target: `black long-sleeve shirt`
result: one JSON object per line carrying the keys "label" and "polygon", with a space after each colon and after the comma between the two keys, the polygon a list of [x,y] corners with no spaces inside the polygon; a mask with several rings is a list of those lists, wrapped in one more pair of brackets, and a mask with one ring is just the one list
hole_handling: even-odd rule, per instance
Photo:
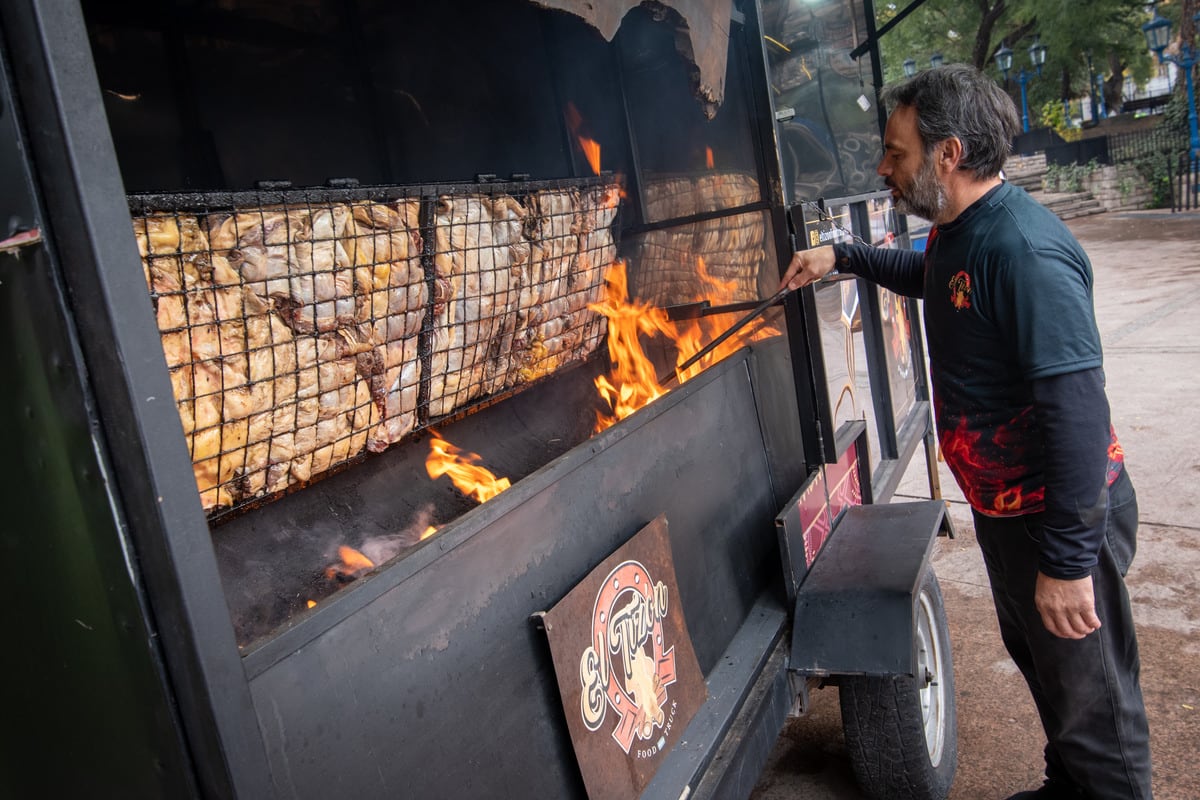
{"label": "black long-sleeve shirt", "polygon": [[837,269],[864,277],[902,295],[924,299],[939,437],[944,455],[973,509],[985,515],[1041,514],[1044,531],[1039,569],[1054,578],[1084,578],[1096,562],[1104,533],[1107,487],[1120,470],[1121,453],[1112,433],[1091,295],[1091,263],[1058,219],[1005,185],[989,193],[953,222],[933,230],[927,253],[835,244]]}

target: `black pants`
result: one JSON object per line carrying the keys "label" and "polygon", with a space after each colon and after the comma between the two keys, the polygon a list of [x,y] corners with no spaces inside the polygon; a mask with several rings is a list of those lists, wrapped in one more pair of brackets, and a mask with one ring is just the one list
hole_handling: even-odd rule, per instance
{"label": "black pants", "polygon": [[1123,578],[1135,553],[1138,515],[1136,494],[1124,470],[1110,489],[1106,536],[1093,575],[1097,614],[1103,627],[1081,640],[1062,639],[1046,631],[1034,602],[1042,514],[999,519],[974,514],[978,541],[984,556],[1004,644],[1029,685],[1047,737],[1045,752],[1047,781],[1064,789],[1064,797],[1082,796],[1091,799],[1147,800],[1151,799],[1149,733],[1139,681],[1140,663],[1129,599]]}

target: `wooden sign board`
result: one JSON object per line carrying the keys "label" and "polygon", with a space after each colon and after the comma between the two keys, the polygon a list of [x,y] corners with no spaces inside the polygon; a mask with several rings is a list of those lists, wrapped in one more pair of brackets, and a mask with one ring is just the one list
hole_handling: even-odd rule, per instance
{"label": "wooden sign board", "polygon": [[661,515],[605,560],[543,616],[567,721],[589,798],[635,798],[641,793],[708,695],[704,677],[698,665],[680,603],[666,520]]}

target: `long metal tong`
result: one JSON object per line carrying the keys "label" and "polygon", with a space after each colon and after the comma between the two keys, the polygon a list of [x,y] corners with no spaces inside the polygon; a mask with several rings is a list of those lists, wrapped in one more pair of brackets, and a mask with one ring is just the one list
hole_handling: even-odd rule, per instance
{"label": "long metal tong", "polygon": [[[680,374],[684,372],[718,347],[724,342],[772,306],[780,302],[795,290],[785,287],[760,303],[738,320],[709,343],[676,367],[672,373],[659,381],[660,385],[664,385],[672,380],[678,380]],[[855,278],[853,274],[839,273],[834,273],[816,282],[820,284]]]}
{"label": "long metal tong", "polygon": [[729,338],[772,306],[780,302],[794,290],[785,287],[760,303],[710,342],[682,363],[678,365],[673,373],[660,383],[664,383],[672,379],[677,379],[680,374],[709,354]]}

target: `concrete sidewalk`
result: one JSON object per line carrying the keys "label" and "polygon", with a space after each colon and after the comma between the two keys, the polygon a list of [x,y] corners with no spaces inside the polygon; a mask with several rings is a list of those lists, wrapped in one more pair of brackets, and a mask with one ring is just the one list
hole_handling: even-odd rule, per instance
{"label": "concrete sidewalk", "polygon": [[[1200,593],[1200,410],[1200,213],[1110,212],[1067,222],[1091,257],[1096,275],[1096,308],[1103,341],[1112,418],[1125,451],[1127,467],[1138,491],[1141,521],[1138,552],[1127,580],[1139,629],[1143,687],[1151,728],[1156,800],[1197,800],[1200,788]],[[940,480],[960,535],[955,541],[939,540],[933,561],[945,596],[955,662],[959,763],[951,800],[994,800],[1041,784],[1044,740],[1031,697],[1000,641],[982,560],[973,535],[969,510],[943,464]],[[756,800],[856,800],[862,796],[855,785],[843,743],[836,688],[816,691],[811,714],[788,723],[752,796]],[[919,455],[900,487],[898,498],[929,496]]]}

